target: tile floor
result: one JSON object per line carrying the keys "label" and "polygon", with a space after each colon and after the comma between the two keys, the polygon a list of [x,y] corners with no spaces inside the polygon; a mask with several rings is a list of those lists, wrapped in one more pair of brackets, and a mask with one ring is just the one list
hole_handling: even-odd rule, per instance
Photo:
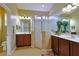
{"label": "tile floor", "polygon": [[[15,52],[14,52],[12,56],[41,56],[42,54],[42,53],[41,49],[37,48],[24,47],[20,47],[18,48],[17,48]],[[53,55],[54,57],[54,54]],[[44,56],[44,55],[43,54],[43,56]]]}
{"label": "tile floor", "polygon": [[13,56],[41,56],[41,50],[37,48],[24,47],[20,47],[18,48],[17,48],[15,52],[14,51]]}
{"label": "tile floor", "polygon": [[7,56],[6,52],[0,52],[0,56]]}

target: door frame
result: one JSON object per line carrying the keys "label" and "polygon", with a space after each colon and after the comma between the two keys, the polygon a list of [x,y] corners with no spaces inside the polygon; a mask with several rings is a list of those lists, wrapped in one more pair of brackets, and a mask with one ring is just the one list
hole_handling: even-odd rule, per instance
{"label": "door frame", "polygon": [[[7,48],[6,55],[11,55],[11,50],[9,49],[10,47],[10,40],[9,42],[10,39],[8,34],[10,33],[8,32],[9,30],[7,30],[7,40],[6,38],[7,44]],[[11,12],[9,8],[3,3],[0,3],[0,6],[6,10],[6,14],[9,16],[11,16]],[[8,29],[8,25],[7,28]],[[9,18],[10,20],[10,17]],[[7,17],[7,19],[8,19],[8,18]],[[8,24],[8,21],[7,22]]]}

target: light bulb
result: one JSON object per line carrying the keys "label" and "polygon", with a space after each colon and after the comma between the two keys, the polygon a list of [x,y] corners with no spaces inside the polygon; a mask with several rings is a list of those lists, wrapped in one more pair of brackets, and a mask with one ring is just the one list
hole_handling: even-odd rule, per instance
{"label": "light bulb", "polygon": [[63,8],[62,11],[65,12],[66,10],[66,8]]}
{"label": "light bulb", "polygon": [[79,6],[79,3],[77,3],[76,6]]}
{"label": "light bulb", "polygon": [[73,10],[77,8],[77,6],[73,6],[72,9]]}
{"label": "light bulb", "polygon": [[72,3],[72,5],[77,5],[79,3]]}
{"label": "light bulb", "polygon": [[70,4],[65,8],[69,9],[73,8],[72,7]]}

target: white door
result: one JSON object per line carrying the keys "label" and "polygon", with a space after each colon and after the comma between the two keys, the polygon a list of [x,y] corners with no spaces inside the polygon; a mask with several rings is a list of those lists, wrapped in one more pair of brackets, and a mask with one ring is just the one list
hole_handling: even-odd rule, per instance
{"label": "white door", "polygon": [[40,48],[42,48],[42,41],[41,28],[41,20],[37,19],[34,21],[34,25],[35,29],[34,27],[35,33],[35,47]]}

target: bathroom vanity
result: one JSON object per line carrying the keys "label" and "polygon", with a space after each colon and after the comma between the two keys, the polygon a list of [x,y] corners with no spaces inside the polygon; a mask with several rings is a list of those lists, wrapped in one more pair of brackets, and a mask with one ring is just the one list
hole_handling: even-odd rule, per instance
{"label": "bathroom vanity", "polygon": [[51,34],[51,47],[54,52],[55,55],[62,56],[79,56],[79,36],[77,35],[66,34],[64,35],[65,34],[59,35],[57,35]]}
{"label": "bathroom vanity", "polygon": [[16,27],[16,45],[17,47],[26,46],[31,46],[31,20],[29,19],[19,19],[19,23],[21,24],[17,24]]}
{"label": "bathroom vanity", "polygon": [[27,32],[20,32],[16,33],[16,45],[17,47],[26,46],[31,46],[31,33]]}

